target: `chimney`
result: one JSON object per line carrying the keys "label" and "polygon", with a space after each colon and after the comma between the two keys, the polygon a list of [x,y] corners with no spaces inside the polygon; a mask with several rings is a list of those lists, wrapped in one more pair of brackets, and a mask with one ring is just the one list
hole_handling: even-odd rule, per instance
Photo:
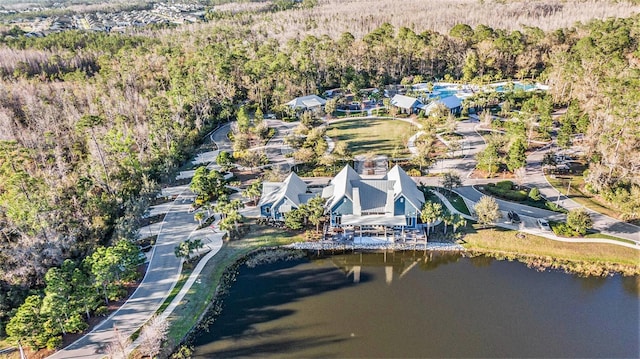
{"label": "chimney", "polygon": [[387,190],[385,208],[385,216],[394,216],[395,208],[394,197],[394,191],[393,187],[392,182],[389,182],[389,184]]}
{"label": "chimney", "polygon": [[360,199],[359,189],[358,187],[354,187],[352,188],[353,208],[353,214],[361,217],[362,213]]}

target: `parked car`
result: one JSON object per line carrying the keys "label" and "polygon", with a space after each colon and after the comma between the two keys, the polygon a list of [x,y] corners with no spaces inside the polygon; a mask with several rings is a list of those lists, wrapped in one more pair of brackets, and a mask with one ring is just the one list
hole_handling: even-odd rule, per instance
{"label": "parked car", "polygon": [[520,217],[519,216],[516,212],[512,211],[509,211],[508,214],[508,218],[510,219],[511,223],[520,223],[521,221]]}
{"label": "parked car", "polygon": [[544,219],[540,218],[537,221],[538,224],[540,228],[544,231],[551,231],[551,228],[548,221]]}

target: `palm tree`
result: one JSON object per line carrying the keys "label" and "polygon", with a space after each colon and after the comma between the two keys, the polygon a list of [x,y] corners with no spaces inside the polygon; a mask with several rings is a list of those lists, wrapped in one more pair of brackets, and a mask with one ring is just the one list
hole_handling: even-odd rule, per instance
{"label": "palm tree", "polygon": [[187,242],[190,250],[196,250],[196,253],[199,257],[199,249],[201,249],[204,245],[201,239],[195,239],[192,241],[188,240]]}
{"label": "palm tree", "polygon": [[255,204],[257,204],[257,202],[262,193],[262,182],[260,181],[256,181],[251,184],[242,192],[242,196],[250,200]]}
{"label": "palm tree", "polygon": [[194,219],[198,221],[200,226],[202,225],[202,221],[205,217],[205,216],[204,212],[199,211],[194,214]]}
{"label": "palm tree", "polygon": [[457,229],[457,228],[465,226],[466,224],[467,223],[465,218],[460,215],[460,214],[457,213],[453,215],[452,225],[453,223],[453,232],[455,233]]}
{"label": "palm tree", "polygon": [[453,223],[454,219],[453,215],[450,213],[446,213],[442,218],[444,224],[443,233],[446,234],[447,230],[447,226]]}
{"label": "palm tree", "polygon": [[427,223],[427,238],[429,235],[429,230],[432,223],[442,216],[442,204],[429,201],[426,201],[423,206],[420,213],[421,219],[423,223]]}

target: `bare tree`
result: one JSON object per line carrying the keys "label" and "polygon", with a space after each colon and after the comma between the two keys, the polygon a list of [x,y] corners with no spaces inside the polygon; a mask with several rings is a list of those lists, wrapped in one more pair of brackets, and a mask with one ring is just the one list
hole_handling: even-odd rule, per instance
{"label": "bare tree", "polygon": [[126,359],[128,352],[128,347],[132,344],[129,336],[125,335],[114,326],[113,331],[113,340],[107,345],[106,350],[106,354],[109,359]]}
{"label": "bare tree", "polygon": [[153,358],[160,354],[162,347],[162,343],[166,340],[167,336],[168,324],[166,320],[156,316],[153,316],[142,329],[140,336],[140,344],[138,348],[141,354]]}

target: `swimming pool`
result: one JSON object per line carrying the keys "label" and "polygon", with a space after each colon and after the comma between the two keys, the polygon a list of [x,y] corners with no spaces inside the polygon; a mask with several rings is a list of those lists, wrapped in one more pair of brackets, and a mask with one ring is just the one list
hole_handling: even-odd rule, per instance
{"label": "swimming pool", "polygon": [[505,92],[519,90],[527,91],[538,88],[535,84],[531,84],[513,83],[512,88],[513,89],[509,88],[512,86],[508,86],[505,84],[496,86],[495,89],[498,92]]}

